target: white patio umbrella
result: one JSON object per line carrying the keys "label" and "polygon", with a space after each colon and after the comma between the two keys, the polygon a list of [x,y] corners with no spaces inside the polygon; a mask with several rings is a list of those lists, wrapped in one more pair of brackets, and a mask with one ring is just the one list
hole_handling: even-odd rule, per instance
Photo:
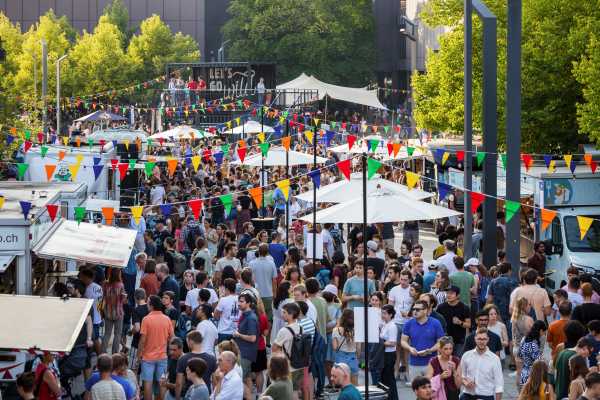
{"label": "white patio umbrella", "polygon": [[250,120],[242,125],[223,131],[224,134],[256,134],[261,132],[268,133],[272,133],[276,131],[270,126],[266,125],[261,125],[261,123],[253,120]]}
{"label": "white patio umbrella", "polygon": [[[353,173],[350,180],[341,180],[317,189],[317,202],[322,203],[340,203],[352,200],[362,196],[362,173]],[[407,186],[384,179],[377,173],[373,178],[367,181],[367,193],[369,194],[383,190],[392,194],[403,196],[413,201],[426,199],[434,196],[435,194],[418,189],[409,190]],[[313,191],[311,190],[297,196],[298,200],[313,202]]]}
{"label": "white patio umbrella", "polygon": [[[460,215],[461,213],[447,208],[415,200],[407,196],[390,194],[390,192],[378,191],[367,195],[367,224],[376,223],[429,220],[442,218],[452,216]],[[361,195],[352,200],[332,206],[316,212],[316,223],[363,223],[363,200]],[[299,219],[309,222],[313,222],[313,215],[309,214]]]}
{"label": "white patio umbrella", "polygon": [[[298,152],[290,150],[289,153],[289,163],[286,164],[286,150],[282,147],[274,147],[269,150],[266,157],[264,159],[264,165],[262,162],[262,154],[260,153],[254,154],[245,158],[243,163],[239,160],[235,160],[230,164],[237,165],[243,165],[253,167],[287,166],[308,165],[313,164],[314,159],[312,154]],[[317,156],[317,163],[320,164],[327,162],[327,158]]]}
{"label": "white patio umbrella", "polygon": [[166,131],[160,132],[150,136],[150,139],[156,140],[160,139],[171,140],[192,139],[192,134],[195,139],[201,139],[207,137],[211,137],[216,136],[208,131],[201,131],[185,125],[181,125]]}

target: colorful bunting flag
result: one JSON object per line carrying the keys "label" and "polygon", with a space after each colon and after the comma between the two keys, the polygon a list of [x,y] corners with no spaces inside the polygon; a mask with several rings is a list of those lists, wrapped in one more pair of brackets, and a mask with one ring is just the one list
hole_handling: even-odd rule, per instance
{"label": "colorful bunting flag", "polygon": [[290,150],[291,140],[291,136],[284,136],[286,137],[282,137],[281,142],[282,145],[286,151],[288,151]]}
{"label": "colorful bunting flag", "polygon": [[264,143],[265,141],[265,133],[263,132],[261,132],[257,134],[257,137],[260,142],[260,143]]}
{"label": "colorful bunting flag", "polygon": [[484,194],[477,192],[470,192],[471,204],[471,211],[474,215],[476,213],[478,208],[484,200],[485,198]]}
{"label": "colorful bunting flag", "polygon": [[320,169],[313,169],[307,174],[311,177],[315,188],[318,189],[320,188],[321,178],[321,173]]}
{"label": "colorful bunting flag", "polygon": [[259,147],[261,151],[261,153],[263,157],[267,157],[267,155],[270,145],[268,142],[264,142],[259,144]]}
{"label": "colorful bunting flag", "polygon": [[115,171],[117,167],[118,163],[118,159],[112,159],[110,160],[111,164],[111,167],[113,171]]}
{"label": "colorful bunting flag", "polygon": [[594,220],[592,218],[581,216],[577,216],[577,220],[579,225],[580,233],[580,240],[583,241],[590,227]]}
{"label": "colorful bunting flag", "polygon": [[393,143],[393,152],[394,158],[397,157],[398,154],[400,150],[401,146],[401,144],[399,143]]}
{"label": "colorful bunting flag", "polygon": [[133,206],[130,208],[132,216],[136,225],[139,225],[143,211],[143,206]]}
{"label": "colorful bunting flag", "polygon": [[263,191],[262,187],[258,186],[260,187],[256,187],[248,189],[248,191],[255,204],[257,208],[261,208],[262,206]]}
{"label": "colorful bunting flag", "polygon": [[506,170],[506,167],[507,157],[506,153],[504,153],[500,154],[500,155],[503,169]]}
{"label": "colorful bunting flag", "polygon": [[286,201],[288,200],[289,196],[290,185],[290,181],[289,179],[286,179],[276,182],[276,185],[282,192]]}
{"label": "colorful bunting flag", "polygon": [[548,169],[550,173],[554,173],[555,171],[556,160],[551,160],[549,165],[548,168]]}
{"label": "colorful bunting flag", "polygon": [[519,210],[521,206],[519,202],[512,201],[510,200],[506,200],[504,206],[506,218],[506,222],[508,223]]}
{"label": "colorful bunting flag", "polygon": [[25,173],[27,170],[29,166],[29,164],[25,163],[17,163],[17,167],[18,177],[19,180],[23,180]]}
{"label": "colorful bunting flag", "polygon": [[393,152],[393,147],[394,149],[393,143],[389,142],[387,144],[388,156],[390,156],[390,158]]}
{"label": "colorful bunting flag", "polygon": [[192,164],[195,172],[197,172],[200,164],[201,160],[199,155],[194,155],[191,159]]}
{"label": "colorful bunting flag", "polygon": [[144,168],[147,179],[148,178],[152,175],[156,163],[151,161],[147,161],[144,165]]}
{"label": "colorful bunting flag", "polygon": [[136,159],[129,159],[128,164],[128,169],[130,170],[134,170],[136,165],[137,161]]}
{"label": "colorful bunting flag", "polygon": [[313,131],[309,130],[305,130],[304,133],[309,143],[312,144],[313,142],[314,135]]}
{"label": "colorful bunting flag", "polygon": [[347,139],[348,145],[349,150],[351,150],[355,143],[357,138],[353,135],[348,135]]}
{"label": "colorful bunting flag", "polygon": [[586,164],[586,165],[590,166],[591,164],[592,158],[592,154],[587,153],[585,154],[584,155],[584,160]]}
{"label": "colorful bunting flag", "polygon": [[47,204],[46,207],[48,214],[51,220],[51,222],[54,222],[57,215],[58,207],[58,205],[54,204]]}
{"label": "colorful bunting flag", "polygon": [[4,206],[5,202],[5,197],[1,195],[0,196],[0,208],[1,210]]}
{"label": "colorful bunting flag", "polygon": [[571,168],[572,160],[572,156],[571,154],[567,154],[563,156],[564,159],[567,167]]}
{"label": "colorful bunting flag", "polygon": [[410,171],[406,171],[407,187],[408,185],[409,190],[413,189],[419,181],[420,179],[420,175],[417,174]]}
{"label": "colorful bunting flag", "polygon": [[521,157],[523,161],[526,171],[529,171],[533,163],[533,158],[530,154],[524,153]]}
{"label": "colorful bunting flag", "polygon": [[486,154],[483,152],[477,152],[476,155],[477,166],[480,168],[485,158]]}
{"label": "colorful bunting flag", "polygon": [[168,173],[169,177],[172,177],[174,174],[178,164],[178,160],[173,158],[171,158],[167,160]]}
{"label": "colorful bunting flag", "polygon": [[456,153],[457,160],[458,162],[462,162],[464,161],[465,153],[464,151],[460,150]]}
{"label": "colorful bunting flag", "polygon": [[542,232],[546,230],[552,222],[556,216],[557,215],[557,211],[544,208],[540,210],[542,224],[541,228]]}
{"label": "colorful bunting flag", "polygon": [[347,180],[350,180],[351,166],[351,159],[348,159],[337,162],[336,165],[339,170],[344,176]]}
{"label": "colorful bunting flag", "polygon": [[101,209],[105,220],[105,225],[113,225],[114,215],[114,208],[110,207],[102,207]]}
{"label": "colorful bunting flag", "polygon": [[368,158],[367,163],[367,167],[368,177],[366,178],[370,179],[374,176],[377,171],[381,168],[382,164],[381,162],[372,158]]}
{"label": "colorful bunting flag", "polygon": [[85,207],[79,206],[80,207],[75,207],[74,210],[75,219],[78,223],[79,225],[83,220],[85,216],[86,210],[86,208]]}
{"label": "colorful bunting flag", "polygon": [[166,217],[170,216],[172,208],[172,205],[168,203],[164,204],[159,205],[160,210],[162,215]]}
{"label": "colorful bunting flag", "polygon": [[66,153],[67,152],[63,150],[59,150],[58,153],[58,159],[59,161],[63,161],[65,157]]}
{"label": "colorful bunting flag", "polygon": [[188,205],[192,211],[195,219],[199,221],[200,212],[202,208],[203,201],[200,199],[193,199],[188,201]]}
{"label": "colorful bunting flag", "polygon": [[129,165],[126,163],[119,163],[118,166],[118,167],[120,178],[121,183],[126,176]]}
{"label": "colorful bunting flag", "polygon": [[24,143],[24,152],[27,153],[30,148],[31,148],[33,143],[31,141],[27,140]]}
{"label": "colorful bunting flag", "polygon": [[237,153],[240,160],[243,164],[246,155],[246,151],[247,151],[246,147],[238,147],[237,149]]}
{"label": "colorful bunting flag", "polygon": [[377,148],[379,144],[379,140],[377,139],[372,139],[370,142],[370,151],[372,152],[376,152]]}
{"label": "colorful bunting flag", "polygon": [[444,166],[448,159],[450,154],[448,154],[450,153],[445,151],[442,156],[442,158],[441,162],[442,166]]}
{"label": "colorful bunting flag", "polygon": [[222,152],[218,152],[214,154],[214,158],[216,162],[218,167],[220,167],[223,161],[224,157],[224,153]]}
{"label": "colorful bunting flag", "polygon": [[80,168],[80,164],[76,164],[69,164],[68,167],[71,174],[71,179],[74,183],[75,182]]}
{"label": "colorful bunting flag", "polygon": [[56,165],[54,164],[47,164],[43,167],[45,167],[45,169],[47,177],[47,181],[50,182],[53,176],[56,169]]}
{"label": "colorful bunting flag", "polygon": [[97,180],[101,174],[103,169],[104,165],[93,165],[93,170],[95,178],[95,180]]}
{"label": "colorful bunting flag", "polygon": [[80,164],[82,163],[84,158],[82,154],[77,154],[76,157],[76,162],[78,165],[82,165]]}
{"label": "colorful bunting flag", "polygon": [[452,186],[449,185],[445,183],[441,182],[438,181],[438,193],[439,197],[438,200],[441,201],[445,199],[452,189]]}
{"label": "colorful bunting flag", "polygon": [[219,198],[223,205],[225,209],[225,213],[227,217],[230,213],[232,208],[233,200],[231,192],[220,196],[219,197]]}
{"label": "colorful bunting flag", "polygon": [[414,153],[415,149],[414,147],[408,146],[407,147],[407,152],[408,156],[412,157]]}
{"label": "colorful bunting flag", "polygon": [[596,161],[592,160],[590,164],[590,168],[592,173],[595,174],[596,170],[598,165]]}
{"label": "colorful bunting flag", "polygon": [[19,201],[20,206],[25,220],[27,220],[29,212],[30,212],[32,205],[32,203],[27,201]]}
{"label": "colorful bunting flag", "polygon": [[125,144],[126,151],[129,151],[130,140],[126,140],[128,139],[124,140],[123,141],[124,146]]}
{"label": "colorful bunting flag", "polygon": [[68,145],[69,141],[69,137],[67,136],[63,136],[62,139],[63,145],[66,146]]}

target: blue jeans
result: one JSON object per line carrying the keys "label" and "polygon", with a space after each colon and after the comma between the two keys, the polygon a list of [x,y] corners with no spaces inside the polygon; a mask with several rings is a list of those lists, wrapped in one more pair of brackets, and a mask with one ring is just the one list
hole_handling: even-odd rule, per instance
{"label": "blue jeans", "polygon": [[355,352],[336,351],[335,354],[335,363],[344,363],[348,365],[350,369],[352,375],[358,375],[359,371],[358,362]]}
{"label": "blue jeans", "polygon": [[136,279],[136,274],[134,274],[122,273],[122,278],[125,290],[127,294],[128,302],[131,307],[135,306],[134,296]]}
{"label": "blue jeans", "polygon": [[168,364],[167,359],[160,360],[148,361],[141,360],[141,380],[144,381],[159,382],[162,375],[166,373]]}

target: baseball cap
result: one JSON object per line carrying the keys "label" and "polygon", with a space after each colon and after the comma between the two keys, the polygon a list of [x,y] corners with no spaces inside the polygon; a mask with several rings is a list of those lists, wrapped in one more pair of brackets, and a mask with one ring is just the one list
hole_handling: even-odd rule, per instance
{"label": "baseball cap", "polygon": [[367,243],[367,248],[373,251],[376,251],[378,249],[378,245],[375,241],[371,240],[370,239]]}
{"label": "baseball cap", "polygon": [[439,267],[439,262],[437,260],[433,260],[429,263],[428,268],[430,270],[437,270]]}
{"label": "baseball cap", "polygon": [[335,285],[331,284],[328,284],[323,290],[323,292],[327,292],[337,296],[338,294],[338,289]]}
{"label": "baseball cap", "polygon": [[456,286],[452,285],[454,286],[450,286],[447,290],[447,291],[451,291],[458,295],[460,294],[460,288]]}
{"label": "baseball cap", "polygon": [[479,260],[477,258],[473,257],[469,259],[468,259],[464,265],[465,267],[474,266],[478,266],[479,264]]}

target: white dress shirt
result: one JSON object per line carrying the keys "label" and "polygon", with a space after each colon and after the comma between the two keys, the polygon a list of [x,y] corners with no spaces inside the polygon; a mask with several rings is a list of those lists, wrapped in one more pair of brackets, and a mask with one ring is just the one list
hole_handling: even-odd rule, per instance
{"label": "white dress shirt", "polygon": [[503,393],[503,388],[504,384],[500,358],[488,349],[482,354],[478,353],[476,348],[463,354],[460,364],[462,372],[462,376],[471,379],[475,381],[475,388],[473,392],[463,385],[464,392],[472,395],[489,396],[493,396],[497,393]]}
{"label": "white dress shirt", "polygon": [[441,265],[445,266],[448,271],[449,275],[457,271],[456,267],[453,260],[456,255],[454,252],[449,252],[447,251],[444,255],[438,258],[438,265]]}
{"label": "white dress shirt", "polygon": [[214,391],[211,396],[211,399],[216,400],[243,400],[243,388],[244,388],[242,379],[236,369],[231,369],[223,378],[221,385],[221,390],[217,395]]}

